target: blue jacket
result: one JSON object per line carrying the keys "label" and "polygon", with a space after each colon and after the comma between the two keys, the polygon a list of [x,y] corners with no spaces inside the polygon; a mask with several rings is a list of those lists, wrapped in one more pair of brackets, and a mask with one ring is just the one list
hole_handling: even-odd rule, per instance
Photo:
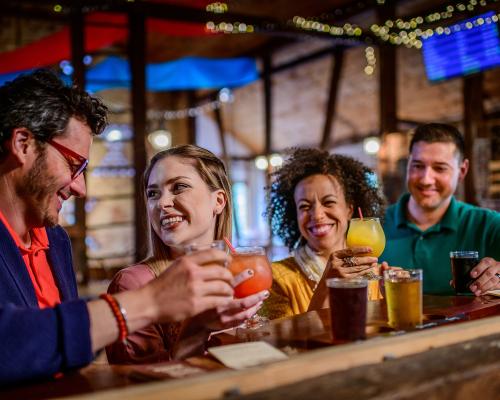
{"label": "blue jacket", "polygon": [[0,221],[0,386],[22,380],[51,377],[56,372],[80,367],[90,363],[93,357],[91,346],[89,317],[85,301],[78,299],[76,280],[72,265],[71,247],[68,235],[61,227],[47,228],[49,242],[48,259],[61,295],[61,304],[53,308],[40,309],[28,271],[16,244],[4,225]]}

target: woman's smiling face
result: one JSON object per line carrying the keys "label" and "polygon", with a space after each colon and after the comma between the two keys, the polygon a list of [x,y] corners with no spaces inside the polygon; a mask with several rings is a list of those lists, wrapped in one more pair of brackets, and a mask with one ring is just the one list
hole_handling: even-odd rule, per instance
{"label": "woman's smiling face", "polygon": [[333,251],[340,249],[345,247],[345,237],[349,221],[352,215],[352,206],[346,203],[344,192],[336,178],[330,175],[316,174],[302,179],[296,186],[294,192],[294,197],[296,208],[298,225],[302,236],[313,250],[328,255]]}
{"label": "woman's smiling face", "polygon": [[216,218],[222,211],[226,205],[225,195],[222,190],[211,191],[190,161],[176,156],[169,156],[158,161],[153,168],[150,175],[146,191],[148,215],[155,232],[167,246],[175,246],[193,244],[206,244],[213,242]]}

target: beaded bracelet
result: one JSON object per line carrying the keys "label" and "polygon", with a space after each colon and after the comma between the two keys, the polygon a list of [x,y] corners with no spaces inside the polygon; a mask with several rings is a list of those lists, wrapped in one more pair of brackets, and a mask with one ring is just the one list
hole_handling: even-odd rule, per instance
{"label": "beaded bracelet", "polygon": [[116,298],[109,294],[103,292],[99,297],[107,302],[110,307],[113,314],[117,322],[118,327],[119,331],[119,339],[122,343],[126,344],[126,339],[129,333],[129,330],[127,324],[127,314],[125,308],[121,307]]}

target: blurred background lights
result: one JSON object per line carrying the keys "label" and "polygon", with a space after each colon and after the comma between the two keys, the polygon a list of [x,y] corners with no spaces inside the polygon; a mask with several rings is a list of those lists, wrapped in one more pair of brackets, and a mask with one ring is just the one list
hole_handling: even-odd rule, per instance
{"label": "blurred background lights", "polygon": [[228,88],[224,88],[220,90],[218,96],[219,101],[223,103],[229,103],[233,101],[234,99],[234,97],[232,91]]}
{"label": "blurred background lights", "polygon": [[92,63],[93,59],[91,55],[85,55],[83,58],[83,63],[88,66],[89,65]]}
{"label": "blurred background lights", "polygon": [[378,137],[369,137],[363,140],[363,147],[364,151],[368,154],[377,154],[380,148],[380,138]]}
{"label": "blurred background lights", "polygon": [[280,167],[283,163],[283,157],[279,154],[272,154],[270,157],[269,162],[272,167]]}
{"label": "blurred background lights", "polygon": [[159,150],[165,149],[170,147],[172,142],[171,138],[171,134],[168,130],[160,129],[153,132],[148,135],[148,140],[153,147],[154,149]]}
{"label": "blurred background lights", "polygon": [[123,139],[123,135],[121,130],[117,129],[112,129],[106,133],[105,139],[110,142],[119,141]]}
{"label": "blurred background lights", "polygon": [[266,156],[260,156],[255,159],[255,165],[257,169],[261,170],[265,170],[267,169],[269,164]]}

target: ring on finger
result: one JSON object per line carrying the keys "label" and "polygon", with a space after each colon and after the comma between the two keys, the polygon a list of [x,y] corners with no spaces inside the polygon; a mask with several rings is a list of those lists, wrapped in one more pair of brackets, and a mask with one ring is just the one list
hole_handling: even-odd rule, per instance
{"label": "ring on finger", "polygon": [[500,273],[495,273],[495,275],[500,281]]}
{"label": "ring on finger", "polygon": [[344,260],[344,262],[347,266],[352,267],[356,265],[354,257],[346,257]]}

